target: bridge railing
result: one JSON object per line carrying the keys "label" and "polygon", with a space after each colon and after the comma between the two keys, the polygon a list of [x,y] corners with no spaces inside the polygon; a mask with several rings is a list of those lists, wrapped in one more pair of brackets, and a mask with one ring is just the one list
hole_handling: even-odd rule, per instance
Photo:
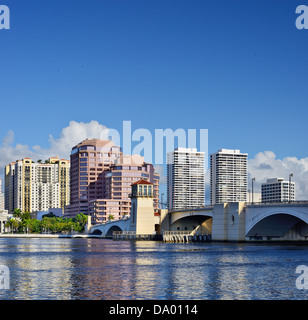
{"label": "bridge railing", "polygon": [[210,206],[196,207],[190,207],[179,209],[168,209],[169,214],[170,213],[177,212],[189,211],[196,210],[200,210],[200,211],[205,209],[210,210],[214,209],[213,208],[213,206],[212,206],[208,205]]}
{"label": "bridge railing", "polygon": [[299,200],[301,201],[290,201],[272,202],[246,202],[246,206],[263,206],[261,205],[268,206],[274,206],[289,205],[287,204],[294,205],[308,205],[308,201],[304,200]]}

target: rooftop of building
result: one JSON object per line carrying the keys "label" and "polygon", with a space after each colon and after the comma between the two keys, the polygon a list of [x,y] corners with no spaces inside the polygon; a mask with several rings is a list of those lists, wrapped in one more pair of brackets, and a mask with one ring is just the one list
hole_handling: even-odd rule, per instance
{"label": "rooftop of building", "polygon": [[191,148],[177,147],[179,148],[175,148],[174,152],[183,153],[195,153],[204,154],[204,152],[198,151],[197,148]]}
{"label": "rooftop of building", "polygon": [[213,154],[235,154],[244,155],[248,155],[248,153],[241,153],[239,149],[220,149],[215,153]]}
{"label": "rooftop of building", "polygon": [[142,179],[132,184],[132,186],[135,185],[152,185],[154,184],[146,180]]}
{"label": "rooftop of building", "polygon": [[[289,183],[289,181],[284,180],[284,178],[270,178],[272,179],[267,179],[266,183],[262,183],[265,184],[269,184],[280,183],[284,182]],[[292,182],[290,183],[294,184],[294,182]]]}
{"label": "rooftop of building", "polygon": [[116,146],[113,142],[109,140],[97,139],[85,139],[73,147],[72,149],[74,149],[78,148],[82,146],[94,146],[103,147],[107,145],[110,145],[110,147]]}
{"label": "rooftop of building", "polygon": [[8,165],[22,164],[25,160],[33,165],[42,166],[49,166],[53,164],[57,164],[59,162],[63,161],[67,163],[68,165],[70,162],[70,160],[64,159],[59,159],[59,157],[57,156],[55,157],[51,157],[48,159],[44,161],[40,160],[37,160],[37,162],[28,157],[26,157],[20,160],[16,160],[15,162],[10,162]]}

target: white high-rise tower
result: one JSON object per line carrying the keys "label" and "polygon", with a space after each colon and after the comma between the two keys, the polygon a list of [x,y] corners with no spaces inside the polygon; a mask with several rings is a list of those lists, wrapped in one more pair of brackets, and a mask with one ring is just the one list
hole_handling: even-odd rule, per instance
{"label": "white high-rise tower", "polygon": [[198,152],[196,148],[178,148],[171,152],[168,153],[167,174],[167,201],[169,209],[174,209],[195,208],[205,206],[205,152]]}
{"label": "white high-rise tower", "polygon": [[210,155],[210,167],[211,171],[210,179],[211,189],[210,191],[211,205],[216,204],[230,202],[243,202],[247,201],[248,182],[247,163],[248,153],[240,153],[240,150],[219,149],[216,153]]}

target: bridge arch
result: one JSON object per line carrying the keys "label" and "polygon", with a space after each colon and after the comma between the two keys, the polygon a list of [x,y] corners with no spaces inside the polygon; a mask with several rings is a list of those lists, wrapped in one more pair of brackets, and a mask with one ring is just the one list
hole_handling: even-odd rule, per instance
{"label": "bridge arch", "polygon": [[122,230],[119,226],[115,225],[113,226],[107,231],[105,236],[107,237],[111,237],[113,236],[113,232],[116,231],[122,231]]}
{"label": "bridge arch", "polygon": [[275,208],[270,208],[260,211],[250,220],[246,226],[246,237],[261,237],[265,236],[270,237],[283,237],[292,229],[296,229],[297,235],[307,237],[308,235],[308,217],[306,213],[301,210],[297,208],[288,208],[279,207]]}
{"label": "bridge arch", "polygon": [[91,235],[102,235],[102,231],[99,229],[95,229],[92,233],[91,231]]}
{"label": "bridge arch", "polygon": [[212,217],[210,216],[193,214],[195,215],[185,215],[179,216],[173,219],[172,220],[171,225],[171,229],[175,231],[179,230],[180,231],[189,231],[198,230],[199,233],[210,234],[212,230]]}

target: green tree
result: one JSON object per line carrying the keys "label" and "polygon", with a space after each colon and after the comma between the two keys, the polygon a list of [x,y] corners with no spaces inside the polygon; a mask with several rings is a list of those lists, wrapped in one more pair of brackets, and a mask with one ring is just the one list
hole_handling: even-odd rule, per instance
{"label": "green tree", "polygon": [[74,225],[74,229],[76,232],[80,232],[83,231],[84,227],[78,222],[75,222]]}
{"label": "green tree", "polygon": [[31,214],[28,212],[23,213],[21,215],[21,219],[22,221],[31,219]]}
{"label": "green tree", "polygon": [[109,221],[114,220],[114,215],[110,214],[109,213],[108,219]]}
{"label": "green tree", "polygon": [[76,215],[76,221],[79,222],[81,223],[79,224],[85,225],[87,222],[87,216],[82,213],[80,213]]}
{"label": "green tree", "polygon": [[17,231],[20,225],[20,222],[16,219],[12,218],[14,219],[10,219],[11,223],[12,230],[15,232]]}
{"label": "green tree", "polygon": [[41,224],[41,228],[42,232],[43,232],[47,233],[52,230],[52,224],[53,224],[51,219],[47,217],[46,219],[46,217],[42,219]]}
{"label": "green tree", "polygon": [[55,227],[55,232],[62,233],[64,230],[64,223],[60,221],[56,221],[54,225]]}
{"label": "green tree", "polygon": [[31,225],[31,219],[24,219],[22,222],[22,224],[24,232],[28,233]]}
{"label": "green tree", "polygon": [[22,211],[20,209],[16,208],[17,209],[14,209],[13,213],[13,217],[16,218],[20,218],[22,215]]}
{"label": "green tree", "polygon": [[30,227],[30,231],[33,233],[41,233],[41,222],[39,220],[35,219],[31,219]]}
{"label": "green tree", "polygon": [[10,229],[11,233],[13,231],[12,224],[13,224],[13,220],[11,219],[7,221],[6,220],[5,227]]}

